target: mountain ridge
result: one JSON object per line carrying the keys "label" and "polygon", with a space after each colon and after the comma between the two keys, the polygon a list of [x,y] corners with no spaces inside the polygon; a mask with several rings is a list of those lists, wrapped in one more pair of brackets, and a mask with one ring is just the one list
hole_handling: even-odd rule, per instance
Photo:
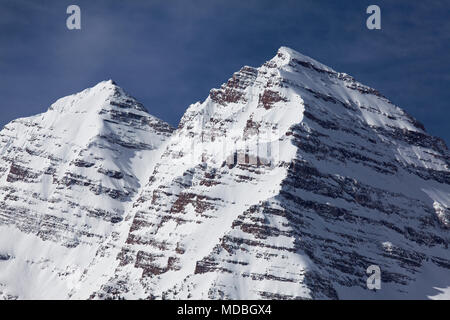
{"label": "mountain ridge", "polygon": [[[126,203],[119,220],[105,224],[113,230],[100,237],[96,245],[80,243],[66,248],[73,257],[69,262],[54,255],[44,274],[57,283],[60,292],[27,292],[26,286],[19,290],[11,274],[0,277],[0,290],[4,297],[62,297],[76,299],[256,299],[425,298],[436,297],[449,286],[450,262],[448,258],[450,189],[449,154],[444,141],[427,134],[423,125],[391,102],[376,90],[359,83],[353,78],[286,47],[281,47],[273,58],[257,68],[244,66],[219,88],[212,89],[205,100],[189,106],[175,131],[159,120],[142,114],[141,105],[119,90],[118,99],[103,105],[90,102],[80,105],[77,115],[94,112],[105,121],[100,125],[91,119],[84,124],[100,130],[92,154],[108,150],[109,159],[114,159],[118,150],[130,150],[129,159],[136,159],[134,153],[142,152],[141,160],[132,165],[132,196],[122,200]],[[125,178],[126,166],[100,168],[91,157],[81,157],[77,163],[83,171],[95,168],[114,185]],[[3,239],[0,243],[1,268],[27,255]],[[366,289],[366,268],[374,264],[381,267],[382,290],[376,292]],[[19,169],[6,189],[0,177],[0,198],[7,204],[6,190],[20,183],[21,173]],[[116,87],[111,80],[96,85],[100,95]],[[20,262],[33,270],[30,284],[42,285],[40,273],[24,262]],[[70,175],[65,186],[70,196],[79,178]],[[0,150],[13,150],[0,131]],[[56,282],[52,263],[65,271]],[[89,245],[88,253],[77,266],[77,257]],[[63,99],[63,110],[70,110],[70,103]],[[38,265],[44,255],[29,260]],[[24,141],[33,140],[32,132],[24,136]],[[39,178],[30,174],[28,184]],[[8,227],[8,232],[15,235],[19,232]],[[150,130],[158,134],[140,135]],[[130,162],[117,158],[118,164]],[[4,215],[0,200],[0,218]],[[52,248],[61,248],[57,242]]]}

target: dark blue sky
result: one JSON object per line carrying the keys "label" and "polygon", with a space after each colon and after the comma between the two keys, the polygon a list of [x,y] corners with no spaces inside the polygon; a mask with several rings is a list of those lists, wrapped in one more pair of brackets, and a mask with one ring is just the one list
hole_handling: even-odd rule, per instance
{"label": "dark blue sky", "polygon": [[[51,1],[0,0],[0,127],[15,118],[43,112],[58,98],[79,91],[100,81],[112,78],[127,91],[144,103],[151,113],[176,126],[189,104],[204,99],[211,88],[217,87],[244,65],[258,66],[273,57],[281,45],[289,46],[339,71],[353,75],[359,81],[377,89],[424,124],[429,132],[450,142],[449,120],[450,116],[450,1],[413,1],[409,0],[381,1],[271,0],[201,0],[157,0]],[[371,31],[365,28],[366,9],[369,4],[378,4],[382,11],[382,31]],[[80,5],[82,13],[82,31],[69,31],[66,27],[66,7],[71,4]]]}

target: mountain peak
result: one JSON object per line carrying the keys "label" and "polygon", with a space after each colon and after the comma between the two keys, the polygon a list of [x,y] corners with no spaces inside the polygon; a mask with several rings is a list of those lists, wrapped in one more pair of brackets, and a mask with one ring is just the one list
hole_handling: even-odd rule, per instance
{"label": "mountain peak", "polygon": [[93,111],[93,109],[100,109],[110,97],[114,95],[114,92],[117,88],[110,79],[109,81],[103,81],[90,88],[85,89],[80,92],[70,95],[64,97],[59,99],[54,103],[50,106],[49,111],[63,112],[74,113]]}
{"label": "mountain peak", "polygon": [[110,79],[110,80],[101,81],[94,86],[77,93],[60,98],[50,106],[49,111],[55,111],[61,113],[78,113],[99,112],[106,107],[111,108],[122,108],[126,107],[145,112],[148,113],[144,106],[137,101],[120,87],[117,84],[114,80]]}
{"label": "mountain peak", "polygon": [[169,136],[173,130],[170,125],[150,114],[143,105],[133,97],[127,93],[112,80],[106,80],[82,91],[59,99],[51,105],[47,112],[40,115],[23,119],[26,121],[36,123],[41,127],[50,129],[53,133],[62,136],[71,136],[70,141],[75,141],[80,145],[84,145],[94,137],[106,137],[118,144],[133,149],[152,149],[152,139],[139,140],[142,138],[135,134],[134,129],[139,129],[154,135]]}
{"label": "mountain peak", "polygon": [[107,88],[120,88],[117,84],[117,82],[116,81],[112,79],[107,79],[109,80],[105,80],[101,81],[91,88],[98,88],[96,89]]}
{"label": "mountain peak", "polygon": [[329,72],[336,73],[336,71],[329,67],[295,50],[285,46],[281,46],[278,50],[276,55],[271,61],[275,62],[278,66],[282,66],[287,65],[293,61],[295,62],[299,62],[311,65],[321,70]]}

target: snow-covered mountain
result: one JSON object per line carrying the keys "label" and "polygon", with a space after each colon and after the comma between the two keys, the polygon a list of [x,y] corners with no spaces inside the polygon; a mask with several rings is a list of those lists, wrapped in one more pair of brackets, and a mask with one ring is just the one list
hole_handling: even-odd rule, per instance
{"label": "snow-covered mountain", "polygon": [[[450,287],[450,156],[444,141],[426,133],[422,125],[375,90],[359,83],[352,78],[283,46],[274,58],[258,68],[244,67],[218,89],[213,89],[205,102],[190,105],[173,135],[168,125],[148,115],[138,103],[109,82],[58,102],[45,114],[11,123],[1,132],[0,257],[0,290],[4,297],[34,298],[221,299],[443,298]],[[381,290],[373,291],[366,288],[367,268],[372,264],[381,267]]]}
{"label": "snow-covered mountain", "polygon": [[160,148],[171,134],[173,130],[168,124],[148,114],[144,107],[111,81],[105,81],[87,90],[58,100],[44,114],[16,120],[6,125],[0,133],[0,297],[13,298],[68,298],[69,293],[78,286],[79,279],[96,257],[102,255],[102,250],[120,240],[123,233],[128,231],[126,218],[133,200],[153,169],[154,161],[159,158]]}

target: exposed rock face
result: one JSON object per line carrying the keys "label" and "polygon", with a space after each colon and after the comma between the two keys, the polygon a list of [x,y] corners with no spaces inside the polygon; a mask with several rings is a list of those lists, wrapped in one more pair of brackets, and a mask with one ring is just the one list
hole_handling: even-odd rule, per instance
{"label": "exposed rock face", "polygon": [[[0,292],[21,298],[44,297],[47,291],[45,287],[46,280],[36,269],[49,269],[44,274],[48,279],[61,277],[61,286],[65,286],[64,273],[83,272],[95,255],[97,250],[113,236],[117,237],[124,225],[128,209],[152,167],[153,159],[159,158],[159,148],[170,135],[173,130],[168,124],[148,114],[144,107],[111,81],[106,81],[80,93],[60,99],[43,114],[28,118],[19,119],[7,124],[0,134]],[[50,292],[48,297],[64,297],[70,288],[66,287]],[[30,273],[29,284],[16,285],[14,278]],[[60,251],[54,254],[45,250]],[[76,256],[69,258],[63,254]]]}
{"label": "exposed rock face", "polygon": [[[350,76],[335,71],[290,49],[282,47],[274,58],[259,68],[244,67],[219,89],[213,89],[205,101],[189,107],[138,200],[134,204],[134,218],[125,244],[118,256],[118,267],[107,282],[90,298],[209,299],[253,299],[426,298],[440,293],[436,288],[450,287],[449,217],[450,193],[449,151],[443,141],[427,134],[422,125],[376,91],[357,82]],[[382,290],[376,292],[366,289],[366,269],[374,263],[382,269]]]}
{"label": "exposed rock face", "polygon": [[[175,132],[165,123],[147,114],[141,105],[112,83],[103,83],[88,91],[60,100],[45,114],[11,123],[0,134],[0,295],[8,299],[33,297],[87,299],[123,298],[132,299],[330,299],[355,298],[425,298],[437,296],[440,288],[450,288],[450,156],[444,141],[427,134],[422,125],[375,90],[359,83],[352,78],[283,46],[273,59],[258,68],[244,67],[218,89],[212,89],[206,101],[189,106]],[[367,269],[372,264],[381,268],[382,290],[371,291],[366,288]],[[30,274],[24,282],[15,279],[24,274]],[[40,289],[49,284],[55,289],[46,292]]]}

